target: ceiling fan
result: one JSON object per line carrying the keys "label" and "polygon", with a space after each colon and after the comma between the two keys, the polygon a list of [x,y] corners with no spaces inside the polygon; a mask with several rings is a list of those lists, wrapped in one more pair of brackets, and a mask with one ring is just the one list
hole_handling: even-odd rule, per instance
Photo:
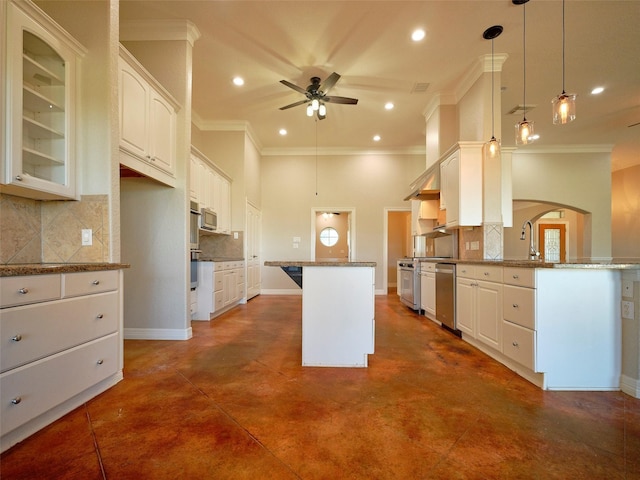
{"label": "ceiling fan", "polygon": [[288,109],[300,105],[310,103],[307,107],[307,115],[311,117],[315,111],[319,120],[326,118],[326,108],[325,103],[346,104],[357,105],[358,99],[338,96],[328,96],[329,91],[337,82],[340,78],[339,74],[333,72],[322,85],[320,77],[310,77],[311,84],[304,89],[286,80],[281,80],[280,83],[306,96],[306,99],[281,107],[280,110]]}

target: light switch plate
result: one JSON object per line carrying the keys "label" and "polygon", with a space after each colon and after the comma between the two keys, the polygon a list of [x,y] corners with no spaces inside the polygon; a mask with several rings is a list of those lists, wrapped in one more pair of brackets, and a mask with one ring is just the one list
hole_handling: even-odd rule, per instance
{"label": "light switch plate", "polygon": [[81,242],[82,246],[91,246],[92,244],[92,229],[82,229],[81,232]]}
{"label": "light switch plate", "polygon": [[622,317],[625,319],[629,319],[633,320],[634,318],[634,303],[630,301],[623,301],[622,304]]}

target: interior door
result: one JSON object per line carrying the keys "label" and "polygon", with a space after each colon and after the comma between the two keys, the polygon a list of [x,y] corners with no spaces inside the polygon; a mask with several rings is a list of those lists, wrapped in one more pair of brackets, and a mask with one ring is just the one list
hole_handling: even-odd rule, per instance
{"label": "interior door", "polygon": [[543,259],[547,262],[564,262],[566,259],[566,224],[539,224],[539,235],[540,251]]}
{"label": "interior door", "polygon": [[260,294],[261,286],[261,269],[260,252],[261,230],[261,212],[248,202],[247,204],[247,257],[246,261],[247,267],[247,300]]}

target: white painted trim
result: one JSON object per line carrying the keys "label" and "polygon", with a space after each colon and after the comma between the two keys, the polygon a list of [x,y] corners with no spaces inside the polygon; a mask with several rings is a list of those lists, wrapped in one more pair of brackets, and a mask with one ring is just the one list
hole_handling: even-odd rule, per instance
{"label": "white painted trim", "polygon": [[173,329],[151,328],[124,328],[123,335],[124,339],[141,340],[188,340],[193,336],[191,327],[184,329]]}
{"label": "white painted trim", "polygon": [[636,398],[640,398],[640,381],[632,378],[622,374],[621,379],[621,391]]}
{"label": "white painted trim", "polygon": [[260,152],[262,156],[315,156],[316,154],[325,156],[358,155],[426,155],[426,144],[421,146],[405,147],[393,149],[372,149],[337,147],[319,147],[317,151],[315,147],[285,148],[265,148]]}
{"label": "white painted trim", "polygon": [[[399,207],[383,207],[383,262],[382,266],[383,270],[382,291],[383,291],[385,295],[388,290],[389,285],[388,278],[388,238],[389,234],[388,217],[390,212],[411,212],[411,208]],[[393,283],[397,288],[397,280]],[[376,293],[376,295],[383,293]]]}
{"label": "white painted trim", "polygon": [[581,145],[556,145],[534,146],[529,146],[518,148],[513,151],[513,155],[551,153],[611,153],[613,149],[614,145],[610,144],[585,144]]}
{"label": "white painted trim", "polygon": [[201,37],[201,33],[197,26],[192,22],[188,20],[175,20],[168,19],[164,20],[136,20],[121,22],[119,29],[120,41],[188,41],[193,48],[194,42]]}
{"label": "white painted trim", "polygon": [[311,232],[310,236],[311,240],[310,251],[310,261],[315,261],[316,229],[316,222],[317,214],[328,211],[333,212],[347,212],[349,215],[348,220],[348,229],[349,239],[348,243],[349,247],[349,256],[348,261],[352,262],[357,261],[356,252],[356,207],[312,207],[311,212]]}

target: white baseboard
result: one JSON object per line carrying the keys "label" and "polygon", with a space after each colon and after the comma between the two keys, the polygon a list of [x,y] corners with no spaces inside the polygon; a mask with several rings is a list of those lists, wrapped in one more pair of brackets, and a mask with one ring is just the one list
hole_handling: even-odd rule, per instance
{"label": "white baseboard", "polygon": [[636,398],[640,398],[640,381],[629,377],[622,374],[621,379],[621,389],[623,392]]}
{"label": "white baseboard", "polygon": [[140,340],[188,340],[193,336],[191,327],[184,329],[171,329],[149,328],[123,328],[123,339]]}

